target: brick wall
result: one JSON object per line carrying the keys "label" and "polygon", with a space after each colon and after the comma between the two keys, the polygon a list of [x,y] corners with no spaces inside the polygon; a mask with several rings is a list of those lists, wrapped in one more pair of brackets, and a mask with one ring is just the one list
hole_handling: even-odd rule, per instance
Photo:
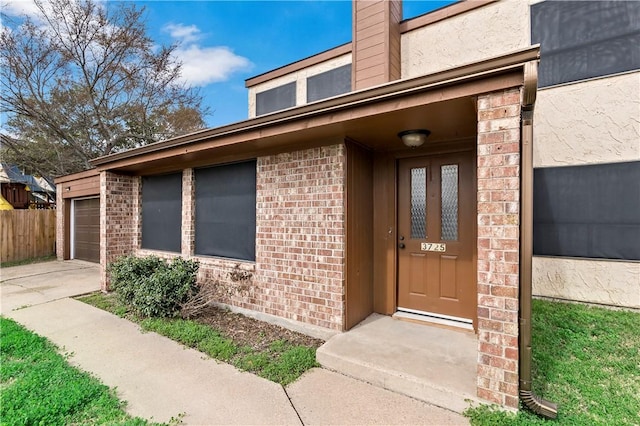
{"label": "brick wall", "polygon": [[344,261],[345,239],[344,218],[345,151],[343,144],[265,157],[258,159],[257,188],[257,224],[256,279],[263,305],[260,311],[322,327],[341,330],[343,326],[344,300]]}
{"label": "brick wall", "polygon": [[[344,190],[345,154],[343,144],[257,158],[256,205],[256,262],[208,257],[194,256],[195,224],[195,186],[193,169],[183,170],[182,256],[200,261],[198,281],[212,288],[217,302],[330,329],[341,330],[343,326],[344,302],[344,259],[345,241],[344,218]],[[140,256],[153,254],[169,260],[180,254],[139,249],[135,251]]]}
{"label": "brick wall", "polygon": [[186,258],[194,254],[195,246],[195,194],[194,177],[193,168],[183,170],[182,185],[182,223],[181,242],[182,256]]}
{"label": "brick wall", "polygon": [[480,96],[478,100],[477,182],[478,236],[478,396],[501,405],[514,408],[518,408],[518,382],[519,234],[520,138],[520,90],[514,89]]}
{"label": "brick wall", "polygon": [[139,205],[140,177],[126,176],[108,172],[100,172],[100,247],[101,285],[103,290],[109,290],[109,278],[106,270],[106,266],[121,256],[131,253],[138,247],[140,239]]}

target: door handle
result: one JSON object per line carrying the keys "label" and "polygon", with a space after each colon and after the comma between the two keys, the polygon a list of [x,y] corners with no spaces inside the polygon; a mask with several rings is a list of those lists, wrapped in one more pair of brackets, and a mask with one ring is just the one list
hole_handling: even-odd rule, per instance
{"label": "door handle", "polygon": [[398,247],[401,249],[404,249],[405,248],[405,244],[403,243],[399,243]]}

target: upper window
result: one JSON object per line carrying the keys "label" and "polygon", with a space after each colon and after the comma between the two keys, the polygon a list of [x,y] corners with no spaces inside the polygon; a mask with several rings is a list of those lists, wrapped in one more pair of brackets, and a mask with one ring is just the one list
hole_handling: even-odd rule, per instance
{"label": "upper window", "polygon": [[181,236],[182,186],[182,173],[176,173],[167,175],[153,176],[146,176],[142,178],[142,248],[177,252],[181,252]]}
{"label": "upper window", "polygon": [[545,1],[531,5],[531,44],[541,43],[541,57],[539,71],[539,87],[547,86],[640,69],[640,1]]}
{"label": "upper window", "polygon": [[323,73],[312,76],[307,79],[307,102],[311,102],[342,94],[347,93],[351,91],[351,82],[352,78],[351,73],[352,67],[350,63]]}
{"label": "upper window", "polygon": [[292,107],[296,105],[296,81],[255,94],[256,96],[256,115],[261,115]]}
{"label": "upper window", "polygon": [[256,160],[252,161],[211,167],[195,170],[195,251],[197,255],[217,256],[236,259],[255,261],[256,213]]}

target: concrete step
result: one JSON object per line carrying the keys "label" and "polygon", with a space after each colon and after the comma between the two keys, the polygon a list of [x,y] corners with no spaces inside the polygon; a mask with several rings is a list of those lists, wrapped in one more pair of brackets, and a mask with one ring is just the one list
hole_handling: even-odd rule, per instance
{"label": "concrete step", "polygon": [[469,406],[471,401],[480,402],[476,395],[476,375],[477,339],[473,332],[454,330],[403,321],[377,314],[373,314],[350,331],[331,337],[317,352],[317,360],[323,367],[391,391],[406,395],[431,404],[461,413]]}

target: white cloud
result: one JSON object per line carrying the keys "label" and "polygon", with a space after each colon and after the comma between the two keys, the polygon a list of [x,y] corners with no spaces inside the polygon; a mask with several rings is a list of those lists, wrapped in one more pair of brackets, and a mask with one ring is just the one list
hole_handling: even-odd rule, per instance
{"label": "white cloud", "polygon": [[200,37],[200,29],[196,25],[192,25],[186,26],[182,24],[176,24],[170,23],[163,26],[163,31],[167,32],[174,38],[186,43],[192,42],[198,40]]}
{"label": "white cloud", "polygon": [[39,11],[36,5],[33,0],[0,0],[2,7],[4,13],[11,16],[21,16],[26,15],[32,17],[37,15]]}
{"label": "white cloud", "polygon": [[203,47],[193,44],[188,46],[178,48],[174,53],[175,57],[182,63],[182,73],[181,77],[184,82],[190,85],[197,86],[205,86],[211,83],[224,81],[228,79],[232,73],[250,68],[252,64],[247,58],[235,54],[228,48],[223,46],[209,47]]}
{"label": "white cloud", "polygon": [[253,65],[247,58],[237,55],[229,48],[225,46],[203,46],[198,42],[202,37],[201,30],[195,25],[187,25],[180,23],[169,23],[163,26],[163,31],[168,33],[179,42],[178,48],[174,51],[175,58],[182,63],[182,71],[181,78],[183,82],[193,86],[205,86],[211,83],[227,81],[234,72],[248,69]]}

